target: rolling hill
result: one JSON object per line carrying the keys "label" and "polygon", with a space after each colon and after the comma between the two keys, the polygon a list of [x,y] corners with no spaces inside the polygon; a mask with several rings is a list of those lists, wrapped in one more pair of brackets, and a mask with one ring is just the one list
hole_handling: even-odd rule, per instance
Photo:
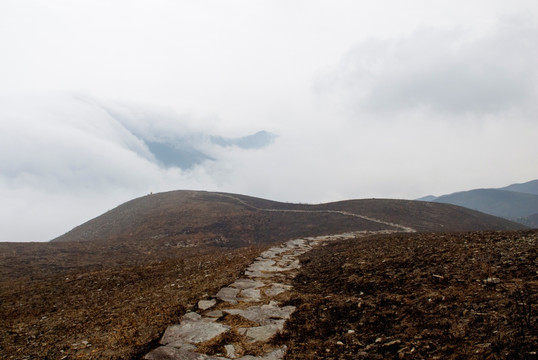
{"label": "rolling hill", "polygon": [[298,236],[309,236],[350,231],[373,230],[402,230],[404,226],[419,231],[519,230],[524,227],[509,221],[449,204],[441,204],[402,200],[376,199],[353,200],[314,205],[283,203],[242,195],[193,191],[173,191],[148,195],[125,203],[53,240],[54,242],[69,241],[83,242],[96,240],[117,241],[144,241],[161,239],[183,245],[202,242],[216,244],[238,246],[256,243],[268,243]]}

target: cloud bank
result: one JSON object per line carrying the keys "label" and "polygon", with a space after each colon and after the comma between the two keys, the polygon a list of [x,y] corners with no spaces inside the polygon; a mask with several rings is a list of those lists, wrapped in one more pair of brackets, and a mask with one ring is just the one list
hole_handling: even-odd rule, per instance
{"label": "cloud bank", "polygon": [[534,0],[453,2],[440,3],[423,0],[373,2],[339,1],[335,2],[243,1],[232,4],[209,0],[199,2],[99,1],[81,4],[62,0],[20,2],[7,0],[0,4],[0,48],[5,49],[0,64],[0,241],[46,241],[123,202],[151,192],[185,189],[235,192],[284,201],[312,203],[364,197],[414,198],[480,187],[496,187],[536,179],[538,93],[537,52],[538,7]]}
{"label": "cloud bank", "polygon": [[389,113],[420,109],[442,114],[458,115],[469,114],[478,115],[497,114],[531,106],[536,99],[538,74],[535,61],[538,57],[538,26],[525,16],[503,18],[493,31],[479,36],[471,36],[464,30],[445,30],[423,27],[406,37],[395,39],[371,39],[357,45],[344,58],[339,67],[319,80],[314,88],[322,95],[329,94],[339,99],[344,99],[354,112]]}
{"label": "cloud bank", "polygon": [[[87,97],[65,94],[26,94],[22,96],[5,96],[0,99],[0,145],[0,191],[3,201],[1,219],[3,231],[1,241],[19,239],[40,241],[49,239],[67,230],[65,226],[70,223],[74,226],[126,200],[152,192],[180,189],[219,189],[219,175],[224,171],[216,161],[236,153],[258,151],[271,143],[270,138],[251,136],[237,139],[220,137],[199,127],[187,116],[149,107],[103,102]],[[168,157],[177,157],[178,163],[166,163]],[[40,225],[27,227],[26,222]]]}

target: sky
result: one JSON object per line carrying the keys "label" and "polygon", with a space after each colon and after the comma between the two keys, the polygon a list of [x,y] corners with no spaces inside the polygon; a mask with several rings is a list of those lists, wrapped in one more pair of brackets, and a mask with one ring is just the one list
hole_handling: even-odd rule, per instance
{"label": "sky", "polygon": [[[389,0],[385,1],[217,0],[93,0],[1,0],[0,9],[0,241],[48,241],[126,201],[153,192],[185,189],[234,192],[281,201],[313,203],[362,198],[415,198],[485,187],[497,187],[538,179],[538,3],[534,0]],[[208,156],[190,169],[161,165],[147,146],[150,141],[163,141],[189,147]],[[210,137],[239,138],[264,130],[279,136],[272,144],[257,149],[215,145]]]}

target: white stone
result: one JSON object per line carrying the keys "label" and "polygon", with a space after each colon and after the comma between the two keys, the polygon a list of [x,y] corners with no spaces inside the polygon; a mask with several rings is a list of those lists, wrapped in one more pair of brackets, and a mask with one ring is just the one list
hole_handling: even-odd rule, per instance
{"label": "white stone", "polygon": [[212,310],[214,311],[210,311],[204,314],[204,316],[212,318],[219,318],[223,316],[223,312],[219,310]]}
{"label": "white stone", "polygon": [[231,304],[237,304],[237,299],[236,299],[238,292],[239,294],[239,289],[228,287],[223,287],[216,295],[216,297],[221,300],[227,302]]}
{"label": "white stone", "polygon": [[143,360],[175,360],[173,359],[182,360],[226,360],[226,358],[206,355],[197,353],[182,349],[179,349],[167,346],[161,346],[144,356]]}
{"label": "white stone", "polygon": [[231,344],[229,344],[224,346],[226,353],[226,357],[231,359],[235,359],[236,358],[235,347]]}
{"label": "white stone", "polygon": [[263,282],[250,279],[239,279],[230,285],[230,287],[233,287],[239,289],[244,289],[257,288],[261,287],[265,285]]}
{"label": "white stone", "polygon": [[230,327],[219,323],[201,320],[202,321],[187,321],[177,325],[173,325],[167,328],[161,340],[161,344],[166,345],[173,343],[184,343],[195,344],[210,340],[230,329]]}
{"label": "white stone", "polygon": [[265,295],[272,297],[280,294],[291,289],[292,287],[293,286],[277,283],[273,283],[270,288],[263,289]]}
{"label": "white stone", "polygon": [[257,327],[245,328],[244,334],[249,342],[256,342],[260,341],[264,342],[267,341],[278,332],[282,331],[284,326],[285,320],[272,320],[269,324]]}
{"label": "white stone", "polygon": [[261,300],[261,294],[259,289],[245,289],[240,292],[239,299],[248,302],[256,302]]}
{"label": "white stone", "polygon": [[206,310],[212,307],[216,304],[216,300],[214,299],[210,299],[212,300],[202,300],[198,302],[198,308],[203,311],[204,310]]}
{"label": "white stone", "polygon": [[254,356],[250,355],[244,356],[238,359],[239,360],[281,360],[284,358],[286,351],[287,347],[283,346],[282,348],[278,349],[275,350],[263,356]]}
{"label": "white stone", "polygon": [[188,312],[182,316],[180,320],[181,322],[194,321],[198,321],[202,320],[202,316],[199,314],[195,312]]}
{"label": "white stone", "polygon": [[273,304],[268,305],[254,306],[245,309],[223,309],[224,312],[233,315],[239,315],[247,319],[258,323],[261,325],[270,324],[269,319],[288,319],[295,310],[294,306],[279,307]]}

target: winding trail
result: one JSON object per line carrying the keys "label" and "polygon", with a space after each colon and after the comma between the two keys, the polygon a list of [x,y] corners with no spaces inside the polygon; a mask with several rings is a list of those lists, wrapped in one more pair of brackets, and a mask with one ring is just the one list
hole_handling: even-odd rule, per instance
{"label": "winding trail", "polygon": [[[288,241],[278,246],[274,246],[260,254],[246,269],[243,276],[220,290],[212,297],[200,300],[195,311],[187,313],[182,317],[179,324],[168,327],[160,341],[161,346],[146,354],[143,359],[148,360],[200,360],[229,359],[252,360],[277,360],[285,358],[286,346],[278,347],[271,343],[273,336],[282,331],[286,321],[295,310],[295,306],[280,306],[289,296],[292,280],[298,273],[300,267],[299,256],[324,242],[351,238],[373,234],[401,232],[396,230],[382,230],[380,231],[358,231],[335,235],[301,238]],[[387,225],[405,232],[415,232],[412,228],[343,211],[327,210],[295,210],[259,209],[235,197],[218,194],[237,201],[249,207],[260,211],[332,213],[356,217]],[[208,354],[210,349],[220,349],[217,354]]]}
{"label": "winding trail", "polygon": [[300,213],[323,213],[338,214],[358,218],[401,229],[402,232],[416,232],[416,230],[410,227],[373,218],[363,215],[361,215],[345,211],[333,210],[301,210],[279,209],[268,209],[258,208],[248,203],[241,199],[231,195],[223,194],[219,193],[215,195],[232,199],[250,208],[258,211],[269,212],[277,212]]}

